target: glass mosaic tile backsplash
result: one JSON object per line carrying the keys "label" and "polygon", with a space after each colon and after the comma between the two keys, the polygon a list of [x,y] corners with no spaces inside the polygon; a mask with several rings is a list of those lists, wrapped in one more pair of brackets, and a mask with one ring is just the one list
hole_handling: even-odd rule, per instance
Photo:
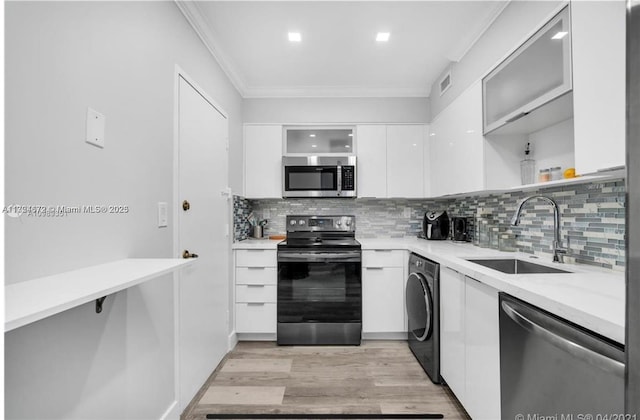
{"label": "glass mosaic tile backsplash", "polygon": [[356,216],[358,238],[390,238],[415,237],[420,233],[423,214],[429,210],[446,210],[449,216],[474,216],[479,212],[492,215],[494,229],[513,234],[518,251],[535,254],[551,254],[553,238],[553,212],[550,206],[542,201],[533,200],[525,205],[520,226],[514,227],[509,224],[518,202],[525,197],[538,194],[553,198],[559,205],[561,213],[561,238],[564,246],[569,245],[570,251],[564,261],[594,265],[623,271],[625,263],[625,180],[614,180],[605,182],[542,188],[534,191],[479,195],[456,198],[418,199],[286,199],[248,200],[238,196],[234,196],[234,240],[242,240],[248,237],[250,230],[246,217],[252,210],[257,217],[269,219],[264,235],[285,233],[285,216],[291,214],[352,214]]}

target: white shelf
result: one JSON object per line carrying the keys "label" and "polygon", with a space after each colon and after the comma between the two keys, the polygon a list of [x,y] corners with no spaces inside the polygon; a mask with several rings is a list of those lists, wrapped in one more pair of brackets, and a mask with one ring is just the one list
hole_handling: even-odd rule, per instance
{"label": "white shelf", "polygon": [[126,259],[35,279],[5,286],[5,332],[18,328],[72,308],[142,283],[153,278],[169,273],[194,262],[193,259],[168,259]]}
{"label": "white shelf", "polygon": [[473,191],[463,193],[451,194],[432,198],[450,198],[463,197],[473,195],[481,195],[500,194],[519,191],[527,191],[553,187],[606,181],[616,179],[625,178],[626,174],[625,169],[616,169],[616,170],[580,176],[573,178],[530,184],[520,185],[507,188]]}

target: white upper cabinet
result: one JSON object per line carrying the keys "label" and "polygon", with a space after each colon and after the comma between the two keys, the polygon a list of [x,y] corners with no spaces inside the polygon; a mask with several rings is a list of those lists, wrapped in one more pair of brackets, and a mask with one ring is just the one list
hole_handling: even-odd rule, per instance
{"label": "white upper cabinet", "polygon": [[423,147],[424,125],[387,125],[387,197],[422,198],[424,193],[423,182],[424,182],[423,163]]}
{"label": "white upper cabinet", "polygon": [[285,155],[324,155],[328,154],[345,155],[350,155],[354,153],[354,134],[355,128],[351,126],[284,126],[285,150]]}
{"label": "white upper cabinet", "polygon": [[281,166],[282,152],[282,125],[244,125],[244,166],[245,188],[244,195],[248,198],[282,198],[282,170]]}
{"label": "white upper cabinet", "polygon": [[482,133],[482,99],[481,84],[477,82],[464,92],[437,116],[435,121],[430,125],[429,144],[430,160],[431,196],[478,191],[484,189],[484,139]]}
{"label": "white upper cabinet", "polygon": [[572,87],[571,74],[571,31],[569,19],[569,7],[567,6],[486,76],[483,80],[484,133],[486,134],[504,125],[515,121],[527,115],[534,110],[570,91]]}
{"label": "white upper cabinet", "polygon": [[625,53],[626,1],[573,1],[571,5],[573,41],[574,126],[575,144],[575,163],[577,172],[582,174],[625,164]]}
{"label": "white upper cabinet", "polygon": [[386,134],[387,129],[385,125],[359,125],[357,128],[357,188],[359,197],[370,197],[383,198],[387,196],[387,173]]}

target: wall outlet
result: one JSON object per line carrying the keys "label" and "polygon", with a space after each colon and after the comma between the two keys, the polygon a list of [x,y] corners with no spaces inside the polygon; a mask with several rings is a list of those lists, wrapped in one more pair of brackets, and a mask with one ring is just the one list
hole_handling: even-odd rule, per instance
{"label": "wall outlet", "polygon": [[264,209],[266,210],[263,210],[263,218],[266,219],[270,219],[271,215],[270,217],[270,211],[268,209]]}
{"label": "wall outlet", "polygon": [[158,227],[167,227],[168,225],[168,206],[167,202],[158,202]]}
{"label": "wall outlet", "polygon": [[105,144],[105,116],[102,114],[88,107],[87,111],[86,134],[86,142],[98,147],[104,148]]}
{"label": "wall outlet", "polygon": [[404,210],[403,214],[404,218],[411,218],[412,212],[410,207],[405,207]]}

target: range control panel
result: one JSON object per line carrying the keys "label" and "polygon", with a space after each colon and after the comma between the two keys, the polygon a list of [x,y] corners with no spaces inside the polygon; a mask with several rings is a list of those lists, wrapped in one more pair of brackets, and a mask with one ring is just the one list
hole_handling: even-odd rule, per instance
{"label": "range control panel", "polygon": [[287,215],[286,220],[286,224],[287,232],[300,232],[304,231],[327,232],[333,232],[337,231],[344,232],[355,232],[355,216],[350,215],[328,216]]}

